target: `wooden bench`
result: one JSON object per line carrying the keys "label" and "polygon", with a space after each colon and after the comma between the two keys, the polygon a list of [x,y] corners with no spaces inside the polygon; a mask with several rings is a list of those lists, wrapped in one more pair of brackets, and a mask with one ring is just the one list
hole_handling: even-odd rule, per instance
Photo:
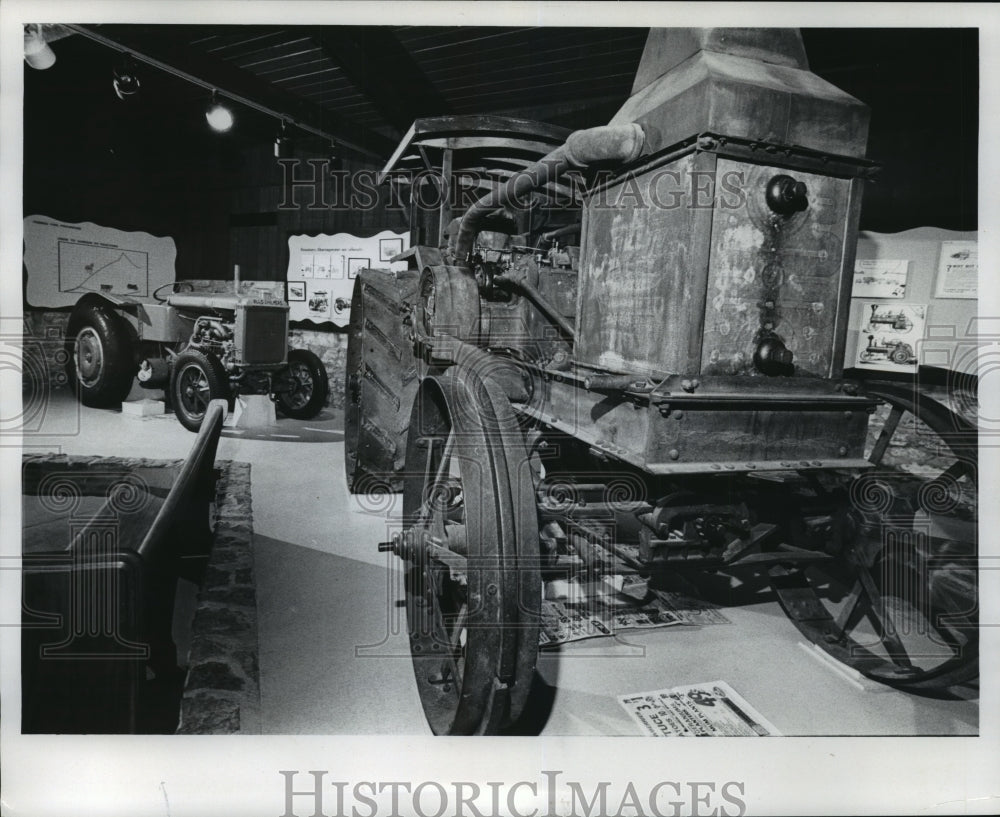
{"label": "wooden bench", "polygon": [[213,401],[189,454],[179,468],[139,467],[128,470],[95,462],[56,471],[28,460],[25,465],[22,494],[37,504],[34,523],[26,525],[23,542],[22,683],[22,733],[123,733],[159,731],[152,716],[154,696],[183,682],[172,632],[178,578],[198,576],[198,567],[206,563],[212,547],[211,506],[215,496],[214,460],[226,410],[225,401]]}

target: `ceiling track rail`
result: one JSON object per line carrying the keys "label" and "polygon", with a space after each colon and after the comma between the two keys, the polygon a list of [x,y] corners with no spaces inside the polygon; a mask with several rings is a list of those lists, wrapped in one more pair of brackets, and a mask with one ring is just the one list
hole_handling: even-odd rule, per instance
{"label": "ceiling track rail", "polygon": [[171,65],[82,25],[66,24],[65,28],[104,46],[130,56],[134,59],[192,84],[213,92],[218,97],[223,97],[233,102],[272,117],[287,125],[292,125],[300,130],[314,135],[334,144],[344,146],[368,156],[379,158],[378,154],[367,147],[349,142],[342,136],[333,134],[309,124],[289,114],[261,104],[252,99]]}

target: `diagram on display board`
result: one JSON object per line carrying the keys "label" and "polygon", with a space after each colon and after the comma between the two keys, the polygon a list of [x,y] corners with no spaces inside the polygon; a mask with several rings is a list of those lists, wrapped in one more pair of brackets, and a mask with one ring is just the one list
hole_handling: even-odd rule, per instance
{"label": "diagram on display board", "polygon": [[349,323],[351,299],[355,280],[361,270],[370,268],[406,270],[406,261],[391,263],[390,259],[407,248],[409,235],[383,231],[366,239],[346,233],[290,236],[286,296],[290,306],[289,319],[295,321],[331,322],[344,327]]}
{"label": "diagram on display board", "polygon": [[58,245],[58,287],[60,292],[81,292],[120,289],[124,289],[141,297],[149,294],[149,280],[148,253],[142,251],[75,243],[71,240],[59,240]]}
{"label": "diagram on display board", "polygon": [[32,306],[56,308],[73,305],[84,293],[95,292],[118,296],[149,297],[155,289],[174,280],[176,251],[173,238],[153,236],[144,232],[127,232],[90,223],[66,223],[36,215],[24,219],[24,262],[28,274],[27,299]]}
{"label": "diagram on display board", "polygon": [[909,262],[905,259],[858,259],[855,263],[852,297],[896,298],[901,299],[905,297]]}
{"label": "diagram on display board", "polygon": [[857,366],[886,371],[903,371],[916,372],[918,363],[918,343],[923,338],[927,308],[926,304],[890,304],[866,302],[861,305],[861,320],[857,357]]}

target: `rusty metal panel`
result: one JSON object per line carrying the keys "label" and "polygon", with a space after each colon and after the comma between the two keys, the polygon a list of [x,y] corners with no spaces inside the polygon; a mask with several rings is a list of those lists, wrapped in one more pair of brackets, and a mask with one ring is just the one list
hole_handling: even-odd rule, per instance
{"label": "rusty metal panel", "polygon": [[538,385],[528,404],[515,404],[515,410],[538,420],[550,427],[570,435],[594,448],[638,467],[644,466],[643,449],[649,434],[649,425],[653,412],[647,409],[638,408],[629,400],[620,397],[587,391],[573,374],[567,372],[564,376],[556,373]]}
{"label": "rusty metal panel", "polygon": [[796,171],[793,178],[806,184],[808,208],[784,218],[777,217],[766,204],[765,191],[770,179],[787,171],[777,167],[752,165],[720,158],[719,178],[741,178],[743,194],[738,207],[731,207],[733,199],[719,199],[711,243],[701,371],[706,374],[754,374],[754,352],[762,332],[774,332],[794,354],[795,375],[829,376],[834,364],[835,332],[844,267],[851,181]]}
{"label": "rusty metal panel", "polygon": [[658,79],[664,74],[703,50],[757,60],[807,70],[808,64],[800,32],[796,29],[708,28],[677,28],[651,28],[650,29],[632,88],[633,95]]}
{"label": "rusty metal panel", "polygon": [[863,183],[860,179],[851,179],[849,200],[844,239],[842,265],[843,271],[834,334],[834,345],[829,376],[836,378],[843,377],[845,351],[849,321],[850,308],[860,215],[862,201]]}
{"label": "rusty metal panel", "polygon": [[645,458],[650,466],[660,463],[672,467],[658,470],[677,470],[689,463],[703,463],[708,470],[712,463],[737,463],[731,470],[749,470],[747,464],[763,469],[771,462],[789,461],[790,465],[803,468],[841,465],[845,459],[858,459],[862,457],[868,418],[867,410],[812,410],[808,411],[745,409],[728,407],[724,409],[690,409],[672,412],[666,417],[654,417]]}
{"label": "rusty metal panel", "polygon": [[594,195],[585,208],[578,307],[576,358],[580,362],[613,371],[643,374],[697,372],[701,350],[700,335],[705,290],[709,240],[712,231],[715,155],[697,154],[683,157],[671,165],[629,177]]}
{"label": "rusty metal panel", "polygon": [[713,378],[703,384],[705,394],[670,393],[655,407],[619,393],[588,391],[577,374],[566,372],[536,380],[534,391],[526,403],[516,403],[514,409],[574,438],[607,455],[655,473],[712,473],[719,471],[809,470],[823,468],[868,467],[863,455],[871,400],[841,394],[829,380],[783,379],[786,388],[778,388],[770,378]]}
{"label": "rusty metal panel", "polygon": [[806,69],[797,33],[747,29],[738,35],[710,30],[695,30],[687,35],[652,29],[632,95],[611,120],[611,124],[637,122],[647,130],[647,147],[656,153],[698,133],[711,132],[728,136],[805,147],[831,154],[859,157],[864,156],[870,115],[867,106]]}

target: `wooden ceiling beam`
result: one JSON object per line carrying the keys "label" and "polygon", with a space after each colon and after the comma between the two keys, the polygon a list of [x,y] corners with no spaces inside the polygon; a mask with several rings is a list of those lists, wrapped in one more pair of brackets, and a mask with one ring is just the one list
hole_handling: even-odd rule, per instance
{"label": "wooden ceiling beam", "polygon": [[309,33],[330,60],[337,64],[358,90],[362,92],[385,120],[402,132],[418,117],[451,114],[451,104],[427,78],[413,57],[386,26],[317,27]]}

